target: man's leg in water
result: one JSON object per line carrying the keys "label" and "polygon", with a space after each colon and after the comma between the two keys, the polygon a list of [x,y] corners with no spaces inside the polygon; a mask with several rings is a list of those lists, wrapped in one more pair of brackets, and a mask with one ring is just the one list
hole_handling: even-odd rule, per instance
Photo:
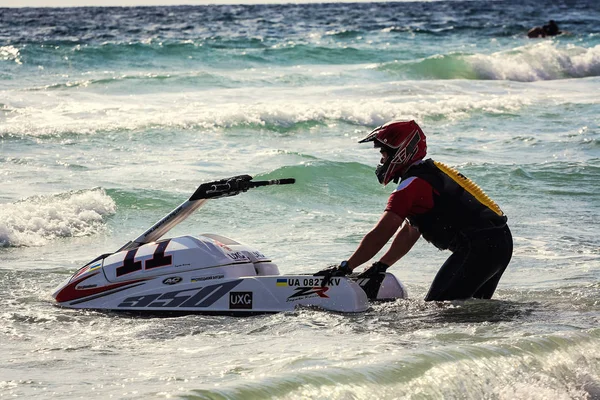
{"label": "man's leg in water", "polygon": [[483,299],[491,299],[495,291],[503,273],[506,266],[504,268],[493,276],[486,282],[473,294],[472,298]]}
{"label": "man's leg in water", "polygon": [[437,301],[461,299],[466,299],[474,297],[481,298],[491,298],[504,271],[510,260],[512,253],[512,237],[508,225],[500,228],[482,232],[451,255],[438,272],[425,299],[427,301]]}
{"label": "man's leg in water", "polygon": [[491,299],[503,274],[511,259],[513,250],[513,242],[511,233],[509,228],[506,225],[499,236],[497,244],[494,248],[496,256],[494,258],[500,265],[499,271],[491,278],[486,282],[474,293],[473,297],[483,299]]}
{"label": "man's leg in water", "polygon": [[430,301],[459,300],[472,298],[481,286],[492,277],[499,273],[502,266],[491,262],[490,255],[487,246],[481,246],[481,241],[476,241],[466,244],[464,248],[457,251],[450,256],[439,270],[430,288],[425,300]]}

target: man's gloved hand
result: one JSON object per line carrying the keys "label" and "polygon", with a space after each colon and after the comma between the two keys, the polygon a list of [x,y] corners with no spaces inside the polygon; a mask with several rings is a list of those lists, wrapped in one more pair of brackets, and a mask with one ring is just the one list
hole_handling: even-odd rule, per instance
{"label": "man's gloved hand", "polygon": [[339,266],[333,265],[326,268],[312,275],[315,276],[323,276],[323,284],[327,284],[331,277],[338,276],[344,276],[349,275],[352,271],[348,265],[347,261],[342,261]]}
{"label": "man's gloved hand", "polygon": [[389,266],[379,261],[377,261],[358,275],[357,278],[368,278],[379,275],[381,273],[385,273],[385,272],[389,267]]}

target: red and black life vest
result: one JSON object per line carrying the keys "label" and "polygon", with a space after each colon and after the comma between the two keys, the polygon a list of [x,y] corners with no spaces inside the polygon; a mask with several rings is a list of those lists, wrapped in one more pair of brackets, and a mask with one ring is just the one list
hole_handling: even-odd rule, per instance
{"label": "red and black life vest", "polygon": [[410,224],[418,228],[424,238],[440,249],[456,250],[464,240],[469,240],[477,231],[506,225],[507,218],[497,205],[475,184],[457,171],[440,163],[428,159],[420,163],[411,166],[406,173],[402,176],[402,180],[412,177],[418,177],[429,183],[433,189],[433,208],[421,214],[408,216]]}

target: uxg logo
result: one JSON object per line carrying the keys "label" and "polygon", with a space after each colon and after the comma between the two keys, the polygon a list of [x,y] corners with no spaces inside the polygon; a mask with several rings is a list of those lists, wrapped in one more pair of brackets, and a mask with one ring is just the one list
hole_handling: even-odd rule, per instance
{"label": "uxg logo", "polygon": [[229,309],[252,309],[253,303],[253,292],[230,292],[229,297]]}

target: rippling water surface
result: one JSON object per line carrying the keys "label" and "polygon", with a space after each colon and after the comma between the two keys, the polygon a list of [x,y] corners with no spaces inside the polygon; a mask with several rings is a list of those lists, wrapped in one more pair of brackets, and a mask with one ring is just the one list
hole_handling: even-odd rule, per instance
{"label": "rippling water surface", "polygon": [[[592,0],[539,5],[539,1],[497,1],[94,8],[0,9],[0,237],[0,397],[40,398],[207,399],[239,398],[600,399],[600,29],[600,7]],[[423,297],[446,255],[421,240],[409,255],[391,269],[408,287],[410,299],[375,305],[363,314],[347,315],[300,309],[292,313],[242,318],[191,315],[173,318],[147,318],[56,308],[50,295],[55,286],[89,260],[123,245],[187,198],[201,182],[246,173],[262,179],[296,177],[295,186],[265,188],[209,203],[170,234],[214,232],[249,243],[275,259],[283,273],[308,273],[348,257],[382,212],[392,188],[379,186],[373,173],[379,154],[356,141],[376,126],[393,119],[416,119],[426,132],[430,156],[458,168],[481,185],[506,211],[515,239],[515,254],[493,300],[425,304]],[[544,40],[526,39],[526,30],[554,18],[567,34]]]}

